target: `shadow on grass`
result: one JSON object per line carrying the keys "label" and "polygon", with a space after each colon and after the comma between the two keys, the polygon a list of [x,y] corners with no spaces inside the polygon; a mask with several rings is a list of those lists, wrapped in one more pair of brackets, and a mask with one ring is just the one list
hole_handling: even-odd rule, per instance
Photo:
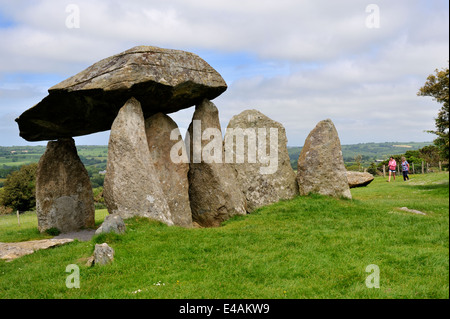
{"label": "shadow on grass", "polygon": [[415,189],[420,190],[445,190],[449,188],[449,181],[444,181],[446,182],[433,184],[423,185],[413,185],[406,183],[401,187],[406,187]]}

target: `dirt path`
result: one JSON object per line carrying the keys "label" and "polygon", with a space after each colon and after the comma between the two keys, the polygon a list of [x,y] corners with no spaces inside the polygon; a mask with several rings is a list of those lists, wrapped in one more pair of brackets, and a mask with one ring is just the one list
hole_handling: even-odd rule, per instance
{"label": "dirt path", "polygon": [[76,232],[65,233],[54,237],[53,239],[76,239],[80,241],[89,241],[94,235],[96,230],[90,229],[86,229],[88,230],[83,230]]}

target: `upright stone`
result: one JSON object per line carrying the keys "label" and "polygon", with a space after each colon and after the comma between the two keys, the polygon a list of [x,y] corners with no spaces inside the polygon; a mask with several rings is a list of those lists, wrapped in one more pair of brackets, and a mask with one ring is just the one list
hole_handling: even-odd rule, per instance
{"label": "upright stone", "polygon": [[246,110],[232,118],[228,125],[225,137],[225,159],[236,171],[238,184],[245,195],[247,202],[247,210],[250,212],[259,207],[273,203],[283,199],[290,199],[298,195],[298,187],[295,173],[292,168],[287,149],[287,139],[284,127],[279,123],[272,120],[257,110]]}
{"label": "upright stone", "polygon": [[189,191],[193,221],[197,222],[199,225],[207,227],[217,227],[224,221],[235,215],[243,215],[247,214],[245,198],[238,185],[238,182],[231,166],[223,161],[223,142],[217,107],[213,103],[206,99],[197,105],[190,125],[188,131],[189,140],[185,142],[189,145],[190,163],[190,168],[188,176],[189,180]]}
{"label": "upright stone", "polygon": [[41,233],[51,228],[56,228],[64,233],[78,230],[89,227],[93,227],[95,222],[95,212],[92,189],[88,174],[77,153],[74,140],[71,138],[62,138],[56,141],[52,141],[48,142],[47,148],[40,160],[38,165],[36,181],[36,208],[38,220],[38,228]]}
{"label": "upright stone", "polygon": [[320,121],[306,139],[298,160],[298,167],[297,176],[299,187],[300,195],[306,195],[310,193],[317,193],[337,197],[352,198],[347,178],[347,172],[344,164],[339,137],[336,129],[331,119]]}
{"label": "upright stone", "polygon": [[145,125],[148,145],[153,166],[160,181],[162,190],[166,198],[172,217],[173,223],[178,226],[187,227],[192,227],[192,216],[189,199],[189,185],[188,178],[189,164],[185,146],[177,125],[170,117],[162,113],[158,113],[145,120]]}
{"label": "upright stone", "polygon": [[131,97],[120,110],[111,128],[108,150],[107,170],[104,182],[104,196],[107,207],[110,214],[117,214],[125,219],[135,216],[141,216],[160,221],[169,225],[173,225],[172,216],[168,205],[160,186],[159,180],[152,163],[146,137],[144,119],[140,103],[135,99]]}

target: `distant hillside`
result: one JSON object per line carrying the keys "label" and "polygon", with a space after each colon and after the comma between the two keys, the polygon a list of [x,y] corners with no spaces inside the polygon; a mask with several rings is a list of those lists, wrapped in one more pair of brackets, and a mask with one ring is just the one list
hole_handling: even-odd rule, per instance
{"label": "distant hillside", "polygon": [[[3,179],[14,170],[18,170],[23,165],[39,162],[38,161],[45,151],[46,147],[44,146],[20,146],[4,147],[0,146],[0,188],[2,185]],[[80,158],[87,170],[92,182],[95,187],[103,185],[103,176],[99,172],[106,169],[107,151],[108,151],[107,146],[92,146],[90,145],[86,146],[80,145],[82,146],[77,146],[78,154]]]}
{"label": "distant hillside", "polygon": [[[409,150],[416,150],[428,145],[432,145],[432,142],[387,142],[383,143],[365,143],[346,145],[342,145],[342,150],[345,163],[349,165],[355,162],[355,156],[362,155],[362,163],[367,165],[378,160],[385,160],[391,155],[402,154]],[[0,178],[3,178],[13,170],[17,169],[22,165],[38,162],[45,150],[45,146],[20,146],[4,147],[0,146]],[[87,168],[91,177],[106,168],[107,152],[107,146],[81,145],[77,147],[79,156]],[[302,147],[288,147],[292,167],[296,170],[297,162]]]}
{"label": "distant hillside", "polygon": [[[362,156],[362,163],[369,164],[378,160],[386,160],[392,155],[404,154],[407,150],[416,150],[428,145],[432,145],[432,142],[386,142],[382,143],[364,143],[345,145],[341,145],[344,161],[347,165],[355,162],[355,158],[358,154]],[[295,170],[297,166],[297,161],[302,148],[303,147],[288,147],[288,150],[292,166]]]}

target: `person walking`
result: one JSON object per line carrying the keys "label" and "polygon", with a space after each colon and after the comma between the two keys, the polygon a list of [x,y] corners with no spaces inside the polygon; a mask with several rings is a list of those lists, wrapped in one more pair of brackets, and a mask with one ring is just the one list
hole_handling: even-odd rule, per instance
{"label": "person walking", "polygon": [[395,182],[395,178],[396,166],[397,164],[394,158],[392,157],[391,156],[388,164],[389,172],[389,177],[388,182],[392,181],[391,180],[391,174],[393,175],[393,179]]}
{"label": "person walking", "polygon": [[407,162],[405,157],[402,157],[401,160],[402,172],[404,181],[410,180],[408,175],[410,167],[409,163]]}

